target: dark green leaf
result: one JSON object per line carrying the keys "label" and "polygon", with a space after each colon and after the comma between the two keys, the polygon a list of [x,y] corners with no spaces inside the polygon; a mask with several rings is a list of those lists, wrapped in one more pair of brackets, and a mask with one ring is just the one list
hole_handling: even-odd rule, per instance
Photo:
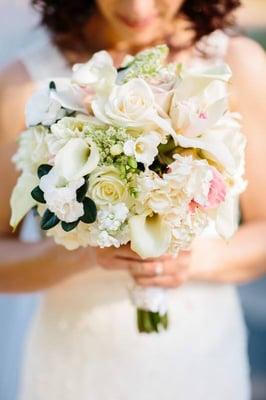
{"label": "dark green leaf", "polygon": [[58,217],[48,209],[46,209],[46,210],[42,217],[41,222],[41,229],[46,230],[48,230],[57,225],[60,221]]}
{"label": "dark green leaf", "polygon": [[49,84],[49,89],[52,90],[56,90],[56,85],[54,81],[51,81]]}
{"label": "dark green leaf", "polygon": [[86,195],[88,188],[88,181],[84,181],[86,182],[77,190],[77,200],[78,202],[82,202],[84,199]]}
{"label": "dark green leaf", "polygon": [[87,197],[85,197],[83,201],[84,211],[84,215],[79,219],[83,222],[86,223],[91,223],[95,222],[97,214],[97,210],[95,202],[91,199]]}
{"label": "dark green leaf", "polygon": [[61,222],[62,229],[67,232],[71,231],[72,230],[78,225],[79,221],[79,220],[76,221],[68,223],[64,221]]}
{"label": "dark green leaf", "polygon": [[33,199],[40,203],[46,203],[46,202],[44,198],[44,192],[41,190],[39,186],[36,187],[31,191],[31,195]]}
{"label": "dark green leaf", "polygon": [[43,176],[49,173],[49,172],[52,168],[52,166],[47,164],[43,164],[39,166],[37,172],[39,179]]}

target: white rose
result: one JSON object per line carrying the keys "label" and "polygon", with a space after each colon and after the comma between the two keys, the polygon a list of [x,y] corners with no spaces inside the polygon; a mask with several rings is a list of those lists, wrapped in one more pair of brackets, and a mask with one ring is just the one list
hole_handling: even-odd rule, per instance
{"label": "white rose", "polygon": [[97,118],[104,123],[127,127],[128,128],[154,128],[158,127],[175,137],[175,133],[171,126],[170,120],[159,116],[156,107],[155,99],[152,91],[148,84],[141,78],[135,78],[122,85],[115,85],[112,90],[109,96],[105,97],[98,97],[92,101],[92,109],[96,118]]}
{"label": "white rose", "polygon": [[98,149],[95,143],[88,137],[84,138],[74,138],[69,140],[60,150],[55,157],[55,167],[58,174],[68,180],[74,180],[83,177],[88,174],[92,172],[97,166],[100,158]]}
{"label": "white rose", "polygon": [[125,184],[121,179],[119,175],[119,171],[115,167],[112,166],[108,167],[103,167],[99,168],[89,176],[89,193],[91,198],[99,205],[103,205],[114,204],[122,202],[127,202],[128,194]]}
{"label": "white rose", "polygon": [[110,55],[105,51],[100,51],[95,53],[92,57],[87,63],[74,65],[73,69],[73,73],[72,80],[80,85],[88,85],[93,88],[97,92],[105,93],[109,91],[112,86],[115,82],[117,75],[117,71],[113,65],[113,61]]}
{"label": "white rose", "polygon": [[129,156],[134,156],[137,161],[142,163],[147,166],[151,165],[153,163],[154,159],[158,153],[158,149],[157,148],[161,141],[161,136],[156,132],[152,131],[142,135],[138,137],[136,141],[129,140],[124,143],[124,153]]}

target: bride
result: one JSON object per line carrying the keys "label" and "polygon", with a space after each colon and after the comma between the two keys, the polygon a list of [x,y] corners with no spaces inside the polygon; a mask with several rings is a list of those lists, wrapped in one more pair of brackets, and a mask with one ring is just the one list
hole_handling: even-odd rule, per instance
{"label": "bride", "polygon": [[[230,37],[222,32],[233,26],[231,13],[239,4],[239,0],[124,0],[68,1],[33,0],[41,14],[43,23],[50,33],[46,41],[33,46],[3,72],[0,78],[0,134],[3,145],[0,156],[0,191],[1,195],[0,222],[1,241],[0,246],[0,291],[5,292],[26,292],[45,290],[42,303],[34,319],[28,339],[21,388],[21,400],[175,400],[250,400],[249,375],[246,350],[246,334],[238,298],[234,284],[258,277],[265,271],[266,259],[266,189],[264,172],[266,147],[264,102],[266,91],[265,81],[266,65],[264,52],[257,44],[243,37]],[[165,41],[171,48],[170,59],[191,64],[197,63],[210,64],[226,61],[234,72],[231,87],[231,109],[243,114],[243,128],[248,140],[246,173],[249,185],[240,202],[243,223],[229,243],[222,242],[211,225],[195,243],[190,252],[183,252],[176,258],[163,258],[159,260],[164,269],[158,268],[158,259],[143,261],[127,247],[119,249],[82,249],[70,252],[46,239],[34,244],[24,243],[9,233],[9,198],[16,176],[10,161],[15,136],[23,127],[23,109],[26,100],[38,82],[49,77],[70,75],[71,65],[89,58],[92,53],[101,49],[108,49],[118,67],[125,54]],[[126,289],[134,279],[139,285],[170,288],[169,311],[171,325],[167,331],[158,335],[137,334],[134,310]],[[25,222],[32,235],[36,227],[30,215]],[[234,215],[224,218],[233,218],[238,224],[239,210],[236,206]],[[19,236],[25,237],[25,223]]]}

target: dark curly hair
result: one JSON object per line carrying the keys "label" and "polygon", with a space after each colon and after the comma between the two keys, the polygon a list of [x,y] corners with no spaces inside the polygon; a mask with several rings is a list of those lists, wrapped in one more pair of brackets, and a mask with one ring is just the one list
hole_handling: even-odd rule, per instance
{"label": "dark curly hair", "polygon": [[[83,34],[84,28],[88,21],[95,11],[96,4],[94,0],[31,0],[32,4],[41,13],[41,24],[48,28],[52,35],[54,41],[60,48],[80,52],[89,51],[87,42]],[[241,5],[241,0],[185,0],[180,12],[191,22],[194,32],[193,41],[190,45],[195,43],[202,37],[218,29],[225,30],[233,27],[235,22],[232,12]]]}

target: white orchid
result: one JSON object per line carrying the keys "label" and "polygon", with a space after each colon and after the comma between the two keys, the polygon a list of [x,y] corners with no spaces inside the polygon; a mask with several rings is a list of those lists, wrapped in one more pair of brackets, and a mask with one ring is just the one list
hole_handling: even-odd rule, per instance
{"label": "white orchid", "polygon": [[146,166],[150,166],[153,162],[155,158],[158,153],[158,149],[157,148],[161,141],[160,135],[156,131],[152,131],[141,135],[135,141],[131,139],[125,142],[124,147],[124,153],[129,156],[134,156],[137,161],[142,163]]}
{"label": "white orchid", "polygon": [[96,52],[92,57],[87,63],[74,65],[73,69],[73,73],[72,80],[80,85],[88,86],[95,90],[97,94],[98,93],[104,94],[108,93],[114,84],[117,76],[117,71],[113,65],[113,61],[110,55],[105,51]]}
{"label": "white orchid", "polygon": [[40,124],[48,127],[66,115],[66,109],[72,111],[87,112],[84,103],[86,92],[76,85],[71,84],[70,80],[66,78],[58,78],[53,81],[54,85],[54,89],[49,87],[49,82],[46,82],[45,86],[42,85],[32,96],[27,103],[25,111],[26,125],[28,127]]}
{"label": "white orchid", "polygon": [[25,111],[26,125],[28,127],[40,124],[40,123],[46,126],[53,124],[57,120],[61,118],[65,115],[65,111],[61,108],[61,104],[58,100],[51,98],[50,91],[49,87],[45,87],[34,93],[27,103]]}
{"label": "white orchid", "polygon": [[63,177],[68,180],[73,180],[78,179],[87,175],[93,171],[97,166],[100,158],[98,149],[95,143],[88,137],[86,138],[73,138],[68,141],[59,151],[56,155],[54,162],[58,175]]}

